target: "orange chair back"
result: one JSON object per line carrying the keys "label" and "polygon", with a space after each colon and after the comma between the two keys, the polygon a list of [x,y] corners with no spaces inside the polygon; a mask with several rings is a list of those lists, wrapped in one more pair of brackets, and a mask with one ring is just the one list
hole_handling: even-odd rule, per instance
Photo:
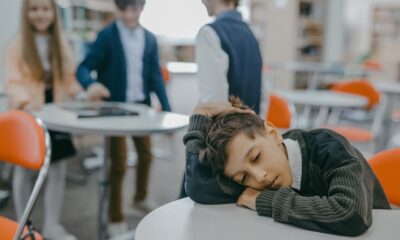
{"label": "orange chair back", "polygon": [[333,84],[331,88],[331,90],[341,92],[356,94],[361,95],[367,98],[368,98],[368,106],[367,104],[366,108],[368,111],[380,102],[380,93],[372,84],[365,80],[359,79],[356,80],[353,80],[345,81]]}
{"label": "orange chair back", "polygon": [[390,203],[400,206],[400,179],[399,175],[400,167],[400,148],[395,148],[389,150],[383,151],[375,155],[370,159],[368,161],[375,174],[381,183],[386,195],[388,198]]}
{"label": "orange chair back", "polygon": [[[15,222],[4,217],[1,217],[0,215],[0,227],[1,225],[0,238],[2,240],[9,240],[14,239],[14,236],[17,231],[19,225]],[[34,234],[34,239],[37,240],[41,240],[43,239],[41,235],[36,232]],[[24,236],[27,232],[28,234],[28,229],[29,228],[25,227],[23,233]],[[28,240],[33,239],[29,237],[30,238],[25,238]]]}
{"label": "orange chair back", "polygon": [[25,112],[17,110],[13,110],[0,114],[0,160],[19,165],[25,168],[36,170],[40,169],[44,162],[46,154],[46,146],[45,144],[46,134],[33,116]]}
{"label": "orange chair back", "polygon": [[269,105],[268,110],[266,114],[266,120],[271,123],[275,125],[278,128],[287,128],[287,129],[291,127],[292,119],[292,113],[290,105],[287,101],[287,100],[280,96],[274,94],[270,94],[269,97]]}

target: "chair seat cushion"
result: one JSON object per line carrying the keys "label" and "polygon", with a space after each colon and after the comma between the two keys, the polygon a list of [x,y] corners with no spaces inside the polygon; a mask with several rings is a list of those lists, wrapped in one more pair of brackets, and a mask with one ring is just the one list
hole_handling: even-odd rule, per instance
{"label": "chair seat cushion", "polygon": [[[18,223],[14,221],[4,217],[0,216],[0,230],[1,228],[0,235],[0,239],[3,240],[12,240],[14,236],[18,229]],[[39,234],[35,232],[35,239],[38,240],[43,240],[42,236]],[[25,227],[25,232],[27,231]]]}

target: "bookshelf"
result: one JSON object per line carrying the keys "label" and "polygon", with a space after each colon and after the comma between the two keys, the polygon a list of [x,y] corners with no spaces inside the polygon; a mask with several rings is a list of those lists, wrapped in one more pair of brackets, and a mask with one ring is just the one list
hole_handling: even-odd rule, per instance
{"label": "bookshelf", "polygon": [[115,8],[113,0],[70,0],[68,1],[58,1],[60,2],[64,2],[64,4],[59,4],[63,25],[69,39],[72,44],[76,61],[80,62],[83,58],[86,52],[87,43],[94,41],[98,32],[105,26],[115,19]]}
{"label": "bookshelf", "polygon": [[372,7],[371,32],[370,58],[377,60],[384,68],[385,76],[384,78],[389,81],[400,81],[400,58],[398,54],[393,54],[400,51],[400,3],[377,3]]}
{"label": "bookshelf", "polygon": [[[327,9],[329,0],[272,0],[268,1],[262,0],[252,0],[250,3],[250,24],[260,44],[263,54],[264,63],[278,63],[283,64],[291,62],[318,62],[323,61],[325,48],[324,47],[326,32],[326,23]],[[299,72],[280,71],[276,75],[278,87],[288,88],[301,87],[307,78],[307,73]]]}

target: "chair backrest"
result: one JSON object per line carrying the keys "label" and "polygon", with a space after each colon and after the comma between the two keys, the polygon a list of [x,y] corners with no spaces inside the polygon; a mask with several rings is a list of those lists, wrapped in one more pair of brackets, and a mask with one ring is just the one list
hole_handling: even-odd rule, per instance
{"label": "chair backrest", "polygon": [[0,114],[0,160],[3,161],[22,166],[22,167],[34,170],[39,170],[44,163],[46,151],[45,138],[45,132],[33,116],[25,112],[16,110],[14,111],[10,111]]}
{"label": "chair backrest", "polygon": [[266,115],[266,119],[267,121],[272,123],[273,124],[278,128],[280,128],[287,129],[296,127],[297,121],[295,108],[292,103],[289,102],[284,98],[276,94],[271,93],[269,94],[269,98],[268,109]]}
{"label": "chair backrest", "polygon": [[400,206],[400,180],[399,176],[400,164],[400,148],[393,148],[395,149],[386,150],[378,153],[369,159],[368,162],[382,185],[386,195],[388,198],[390,203]]}
{"label": "chair backrest", "polygon": [[364,108],[368,111],[375,109],[373,120],[370,129],[374,136],[380,135],[380,133],[385,116],[386,107],[387,103],[387,98],[378,91],[371,83],[366,80],[360,79],[350,80],[337,83],[332,86],[331,90],[336,91],[348,93],[357,94],[366,97],[368,100],[368,105]]}
{"label": "chair backrest", "polygon": [[354,79],[356,80],[351,80],[339,82],[332,85],[331,90],[336,91],[355,94],[361,95],[367,98],[368,98],[368,104],[365,109],[369,110],[374,107],[380,102],[381,96],[380,92],[370,83],[366,80],[360,79]]}
{"label": "chair backrest", "polygon": [[27,204],[20,220],[19,221],[18,229],[13,239],[19,239],[30,215],[39,192],[47,174],[50,162],[50,157],[51,153],[50,146],[50,138],[44,126],[40,120],[25,112],[17,110],[13,110],[4,113],[0,113],[0,161],[3,161],[37,171],[40,170]]}

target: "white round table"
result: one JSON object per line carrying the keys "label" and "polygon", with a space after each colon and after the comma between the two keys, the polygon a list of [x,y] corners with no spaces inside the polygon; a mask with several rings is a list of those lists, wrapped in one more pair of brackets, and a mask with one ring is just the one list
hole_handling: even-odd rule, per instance
{"label": "white round table", "polygon": [[373,85],[380,91],[384,93],[391,94],[400,94],[400,82],[374,82]]}
{"label": "white round table", "polygon": [[[104,145],[105,151],[100,184],[99,214],[98,225],[98,239],[102,240],[107,238],[108,206],[108,163],[107,159],[109,156],[109,136],[145,136],[153,133],[168,132],[176,131],[184,128],[188,125],[189,117],[185,115],[166,112],[158,112],[148,106],[139,104],[103,102],[105,103],[81,102],[70,102],[72,103],[54,104],[46,104],[40,111],[33,113],[44,122],[48,129],[58,131],[81,134],[95,133],[105,135]],[[83,118],[78,118],[75,112],[63,108],[70,107],[98,106],[100,104],[109,107],[116,107],[139,112],[138,116],[121,116],[105,117]]]}
{"label": "white round table", "polygon": [[307,105],[311,106],[322,107],[361,107],[365,106],[368,102],[366,98],[358,95],[345,93],[341,93],[328,90],[280,90],[275,92],[282,96],[290,101],[295,104]]}
{"label": "white round table", "polygon": [[393,112],[395,108],[395,104],[400,98],[400,82],[375,82],[373,83],[376,88],[387,96],[387,99],[384,123],[383,128],[383,133],[382,133],[385,147],[388,143],[389,145],[390,137],[390,132],[393,128],[392,112]]}
{"label": "white round table", "polygon": [[369,230],[362,235],[357,237],[346,237],[316,232],[306,230],[289,225],[276,222],[271,218],[267,217],[258,216],[256,212],[251,210],[239,207],[235,204],[213,205],[204,205],[195,203],[187,197],[167,204],[158,208],[147,215],[141,221],[136,229],[135,236],[135,240],[219,240],[227,239],[232,240],[259,240],[264,239],[285,240],[289,239],[304,240],[348,239],[383,239],[387,240],[396,239],[400,234],[399,221],[400,223],[400,210],[373,210],[373,223]]}
{"label": "white round table", "polygon": [[358,95],[346,93],[342,93],[328,90],[277,90],[276,93],[282,96],[292,103],[306,106],[305,110],[303,113],[303,118],[308,119],[311,109],[310,107],[319,107],[319,112],[313,126],[319,126],[325,122],[329,112],[329,109],[334,108],[346,108],[363,107],[367,105],[368,99],[365,97]]}

